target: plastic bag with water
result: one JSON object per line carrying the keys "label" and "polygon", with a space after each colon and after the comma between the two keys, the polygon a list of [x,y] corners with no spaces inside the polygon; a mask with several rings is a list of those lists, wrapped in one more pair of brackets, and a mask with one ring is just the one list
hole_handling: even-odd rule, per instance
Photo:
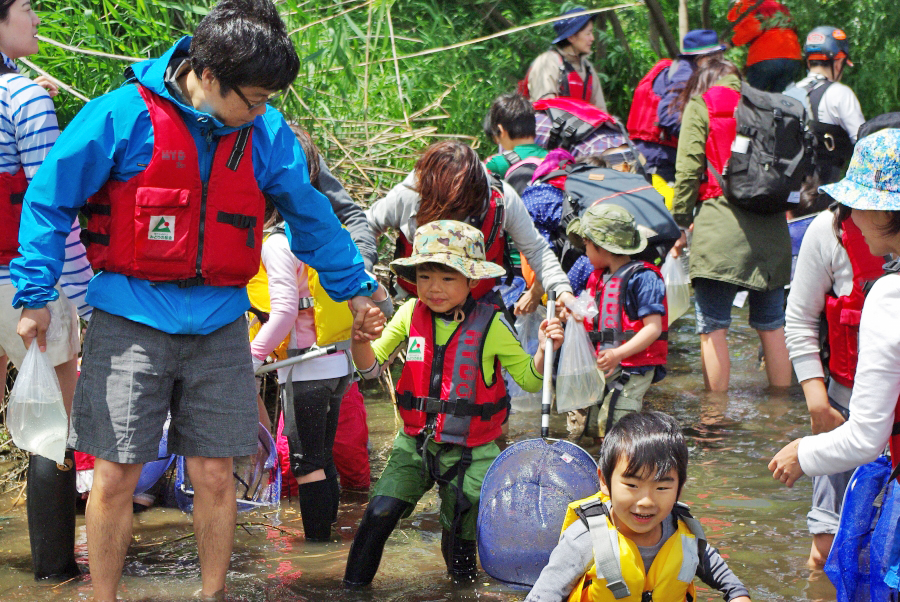
{"label": "plastic bag with water", "polygon": [[26,354],[10,395],[7,419],[7,425],[14,442],[19,448],[63,464],[68,430],[68,420],[56,374],[46,357],[45,353],[39,351],[36,341],[33,341]]}
{"label": "plastic bag with water", "polygon": [[[537,351],[539,343],[538,334],[541,322],[546,318],[546,308],[539,305],[533,313],[518,316],[515,325],[519,341],[522,347],[528,354],[533,356]],[[540,410],[543,395],[540,391],[533,393],[525,391],[506,373],[507,389],[510,398],[511,406],[514,411],[535,411]]]}
{"label": "plastic bag with water", "polygon": [[598,403],[602,400],[605,388],[605,379],[596,364],[596,358],[582,320],[593,318],[599,313],[593,298],[586,290],[571,305],[567,305],[572,313],[569,317],[566,324],[556,383],[556,408],[559,413],[585,408]]}
{"label": "plastic bag with water", "polygon": [[668,312],[668,323],[670,327],[679,318],[687,312],[690,307],[690,281],[682,259],[667,255],[666,259],[661,268],[661,272],[665,283]]}

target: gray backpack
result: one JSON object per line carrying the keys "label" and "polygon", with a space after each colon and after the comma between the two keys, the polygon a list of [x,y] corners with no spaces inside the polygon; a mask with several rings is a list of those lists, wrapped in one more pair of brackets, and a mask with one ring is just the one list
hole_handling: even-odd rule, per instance
{"label": "gray backpack", "polygon": [[738,207],[756,213],[771,214],[785,211],[795,206],[787,200],[792,191],[799,190],[803,180],[813,169],[813,140],[806,123],[806,110],[801,102],[783,94],[764,92],[743,82],[740,100],[736,110],[737,134],[729,159],[721,175],[710,166],[727,199]]}

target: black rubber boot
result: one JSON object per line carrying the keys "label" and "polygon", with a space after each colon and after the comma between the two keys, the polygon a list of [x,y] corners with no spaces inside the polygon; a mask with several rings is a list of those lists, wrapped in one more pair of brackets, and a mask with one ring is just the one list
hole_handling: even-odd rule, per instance
{"label": "black rubber boot", "polygon": [[63,581],[81,575],[74,556],[75,534],[75,501],[76,493],[75,480],[74,451],[68,450],[65,456],[65,466],[61,470],[55,461],[36,455],[31,455],[27,472],[26,505],[34,575],[36,580],[50,579]]}
{"label": "black rubber boot", "polygon": [[386,541],[404,513],[411,509],[412,504],[398,499],[386,496],[376,496],[371,499],[358,529],[349,553],[343,582],[346,587],[360,587],[370,584],[378,569]]}
{"label": "black rubber boot", "polygon": [[341,488],[339,481],[339,476],[335,466],[332,463],[325,467],[326,480],[329,484],[332,504],[331,507],[331,524],[336,523],[339,509]]}
{"label": "black rubber boot", "polygon": [[456,583],[467,584],[474,582],[477,574],[477,545],[475,540],[467,540],[457,536],[451,538],[450,532],[444,528],[442,532],[441,551],[447,566],[448,572]]}
{"label": "black rubber boot", "polygon": [[331,540],[332,510],[332,503],[331,486],[327,480],[322,480],[298,485],[298,496],[300,505],[301,515],[306,540],[314,542],[325,542]]}

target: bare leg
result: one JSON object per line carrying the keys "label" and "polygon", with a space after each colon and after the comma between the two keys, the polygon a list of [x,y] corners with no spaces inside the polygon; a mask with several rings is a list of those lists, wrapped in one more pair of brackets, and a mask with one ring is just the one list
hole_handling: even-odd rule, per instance
{"label": "bare leg", "polygon": [[77,368],[77,358],[73,358],[69,361],[55,367],[56,374],[59,382],[63,400],[67,414],[71,417],[72,404],[78,375]]}
{"label": "bare leg", "polygon": [[190,478],[195,490],[193,517],[201,569],[202,586],[201,597],[212,597],[224,590],[226,575],[232,553],[236,518],[236,502],[233,472],[233,458],[188,457],[186,463]]}
{"label": "bare leg", "polygon": [[269,415],[262,398],[259,394],[257,398],[259,421],[269,432],[274,437],[275,433],[272,428],[272,424]]}
{"label": "bare leg", "polygon": [[0,401],[5,395],[5,387],[7,372],[7,368],[9,360],[5,354],[0,357]]}
{"label": "bare leg", "polygon": [[701,360],[705,384],[708,390],[715,392],[727,392],[730,375],[730,360],[726,335],[727,329],[719,329],[707,334],[700,334],[701,346]]}
{"label": "bare leg", "polygon": [[808,562],[808,567],[813,570],[823,570],[835,536],[832,534],[825,533],[823,534],[814,534],[813,541]]}
{"label": "bare leg", "polygon": [[86,509],[86,519],[89,561],[95,602],[116,601],[116,594],[132,532],[132,497],[142,468],[142,464],[120,464],[97,458],[95,462],[93,482]]}
{"label": "bare leg", "polygon": [[772,387],[790,387],[792,375],[792,367],[785,341],[784,328],[770,331],[757,331],[762,344],[765,361],[765,367],[769,383]]}

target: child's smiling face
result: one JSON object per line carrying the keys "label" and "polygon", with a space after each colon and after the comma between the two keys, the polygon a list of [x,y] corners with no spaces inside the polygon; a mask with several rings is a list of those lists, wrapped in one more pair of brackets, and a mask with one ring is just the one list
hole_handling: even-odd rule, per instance
{"label": "child's smiling face", "polygon": [[432,312],[439,313],[446,313],[453,310],[465,302],[471,289],[477,284],[478,280],[471,280],[458,271],[452,270],[432,269],[428,267],[418,266],[416,270],[416,283],[419,297]]}
{"label": "child's smiling face", "polygon": [[613,521],[619,532],[640,546],[649,546],[657,544],[662,534],[661,523],[670,515],[679,495],[678,473],[674,468],[660,478],[656,478],[655,471],[645,467],[639,475],[625,475],[628,464],[628,458],[623,456],[619,458],[609,483],[603,482],[603,491],[610,496]]}

